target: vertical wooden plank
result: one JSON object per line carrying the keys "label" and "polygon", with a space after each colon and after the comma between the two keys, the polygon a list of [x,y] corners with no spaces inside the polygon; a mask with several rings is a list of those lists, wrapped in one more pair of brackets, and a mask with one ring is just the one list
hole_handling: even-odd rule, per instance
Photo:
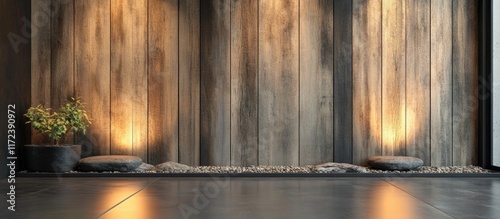
{"label": "vertical wooden plank", "polygon": [[200,8],[200,4],[199,0],[181,0],[179,3],[179,84],[179,96],[181,97],[179,100],[179,162],[190,165],[199,165],[200,159],[200,65],[200,18],[199,14]]}
{"label": "vertical wooden plank", "polygon": [[333,161],[333,149],[334,145],[333,140],[333,100],[334,102],[333,93],[334,50],[333,11],[334,5],[333,1],[317,0],[308,1],[300,1],[300,114],[300,165],[309,165]]}
{"label": "vertical wooden plank", "polygon": [[82,156],[97,155],[104,155],[110,153],[110,49],[110,1],[90,0],[75,0],[75,73],[76,85],[75,90],[77,96],[81,97],[86,104],[86,108],[90,118],[94,121],[85,135],[81,134],[76,136],[76,142],[82,145]]}
{"label": "vertical wooden plank", "polygon": [[147,93],[148,89],[147,72],[147,0],[112,0],[111,5],[111,98],[111,154],[132,154],[140,157],[147,162]]}
{"label": "vertical wooden plank", "polygon": [[431,140],[431,166],[448,166],[452,165],[452,75],[452,0],[443,0],[441,1],[431,1],[431,62]]}
{"label": "vertical wooden plank", "polygon": [[200,24],[201,48],[200,52],[201,64],[200,66],[201,70],[201,139],[200,145],[201,153],[201,165],[230,165],[230,82],[230,0],[224,0],[222,1],[201,1],[200,6],[201,19]]}
{"label": "vertical wooden plank", "polygon": [[383,0],[382,3],[382,135],[382,155],[405,155],[405,128],[406,121],[405,112],[405,87],[406,83],[405,76],[405,11],[405,5],[406,1],[394,0]]}
{"label": "vertical wooden plank", "polygon": [[236,166],[243,166],[258,165],[258,116],[257,112],[258,102],[258,16],[258,0],[232,0],[231,3],[231,165]]}
{"label": "vertical wooden plank", "polygon": [[[52,0],[52,6],[56,8],[52,13],[51,20],[51,84],[51,107],[58,112],[59,107],[72,97],[74,96],[74,1],[64,1]],[[60,143],[71,144],[74,142],[74,136],[70,134]]]}
{"label": "vertical wooden plank", "polygon": [[453,165],[472,165],[477,164],[477,146],[477,119],[478,99],[475,94],[477,88],[478,74],[478,17],[477,12],[478,2],[471,0],[454,0],[453,3],[453,91]]}
{"label": "vertical wooden plank", "polygon": [[407,28],[406,37],[407,41],[406,48],[406,146],[406,155],[417,157],[424,161],[424,165],[430,165],[430,97],[430,4],[430,0],[407,0],[406,16],[407,22]]}
{"label": "vertical wooden plank", "polygon": [[149,15],[148,26],[148,49],[149,53],[148,66],[149,82],[148,86],[149,90],[148,97],[148,143],[149,163],[156,164],[168,161],[178,162],[178,111],[179,107],[178,94],[178,54],[179,50],[178,7],[178,0],[149,0],[149,4],[148,11]]}
{"label": "vertical wooden plank", "polygon": [[299,113],[299,44],[299,1],[287,0],[281,1],[260,1],[259,8],[259,165],[299,165]]}
{"label": "vertical wooden plank", "polygon": [[353,163],[358,164],[366,164],[366,159],[371,156],[377,155],[381,155],[381,140],[382,136],[381,129],[381,109],[381,52],[381,0],[354,0],[353,5],[353,95],[353,125]]}
{"label": "vertical wooden plank", "polygon": [[[51,4],[51,0],[32,0],[31,4],[32,26],[37,29],[37,33],[32,35],[31,44],[31,79],[31,105],[36,106],[41,104],[47,107],[51,107],[51,37],[51,11],[45,9]],[[33,144],[49,143],[50,142],[49,138],[45,135],[40,134],[33,130],[32,131],[31,139]]]}
{"label": "vertical wooden plank", "polygon": [[334,161],[338,162],[353,163],[353,148],[352,143],[353,133],[353,95],[352,91],[353,85],[352,64],[353,66],[352,57],[352,0],[336,0],[334,6],[335,10],[334,15],[334,25],[335,29],[334,34],[334,87],[334,140]]}

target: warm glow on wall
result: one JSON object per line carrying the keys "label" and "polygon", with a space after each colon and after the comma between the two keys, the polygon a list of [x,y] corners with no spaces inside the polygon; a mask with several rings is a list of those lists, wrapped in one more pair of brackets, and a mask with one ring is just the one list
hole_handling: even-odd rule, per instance
{"label": "warm glow on wall", "polygon": [[128,151],[132,149],[133,145],[133,126],[131,121],[127,123],[129,124],[122,127],[116,127],[116,128],[112,134],[112,141],[115,143],[112,145],[121,151]]}
{"label": "warm glow on wall", "polygon": [[[381,133],[373,133],[382,143],[386,147],[386,151],[397,151],[397,150],[405,147],[406,143],[406,139],[409,139],[416,135],[420,130],[420,124],[418,120],[415,112],[405,107],[400,107],[399,115],[380,115],[383,116],[388,116],[402,118],[406,118],[398,121],[387,121],[383,123],[381,129]],[[381,121],[381,118],[377,119],[370,119],[370,126],[371,130],[378,130],[379,125],[378,122]]]}
{"label": "warm glow on wall", "polygon": [[[398,120],[400,121],[390,122],[385,122],[382,127],[382,142],[389,142],[393,143],[388,145],[384,143],[384,146],[389,147],[404,147],[405,143],[405,128],[404,130],[405,125],[406,125],[404,120]],[[401,108],[399,112],[398,118],[405,118],[406,111],[404,107],[401,107]]]}

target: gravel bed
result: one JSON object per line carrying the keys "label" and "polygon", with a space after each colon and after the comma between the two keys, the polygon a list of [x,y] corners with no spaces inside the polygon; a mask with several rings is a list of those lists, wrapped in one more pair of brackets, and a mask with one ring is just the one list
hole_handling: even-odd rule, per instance
{"label": "gravel bed", "polygon": [[417,170],[401,171],[385,171],[381,170],[369,169],[370,173],[490,173],[491,171],[482,168],[478,166],[475,166],[471,165],[469,166],[444,166],[440,167],[430,166],[422,166],[416,169]]}
{"label": "gravel bed", "polygon": [[[188,170],[159,171],[159,170],[138,171],[126,172],[129,173],[139,173],[137,174],[146,173],[203,173],[210,174],[225,173],[229,174],[244,173],[281,173],[285,174],[290,173],[335,173],[337,172],[316,171],[312,165],[310,166],[252,166],[248,167],[226,166],[195,166]],[[445,166],[441,167],[425,166],[420,167],[414,170],[404,171],[388,171],[372,169],[368,169],[368,174],[373,173],[489,173],[492,171],[476,166],[471,165],[469,166]],[[98,172],[90,172],[70,171],[69,173],[96,173]],[[106,171],[98,173],[122,173],[118,171]]]}

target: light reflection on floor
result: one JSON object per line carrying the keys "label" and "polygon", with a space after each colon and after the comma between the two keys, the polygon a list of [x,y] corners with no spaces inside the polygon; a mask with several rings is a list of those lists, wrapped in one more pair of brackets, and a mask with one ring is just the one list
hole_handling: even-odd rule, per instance
{"label": "light reflection on floor", "polygon": [[372,213],[370,214],[373,218],[390,219],[408,219],[413,218],[417,215],[414,209],[415,202],[414,198],[408,195],[401,192],[401,190],[393,186],[389,186],[385,184],[379,184],[374,188],[373,193],[372,199],[371,201],[372,205],[370,209]]}
{"label": "light reflection on floor", "polygon": [[[5,211],[0,211],[0,218],[95,218],[99,216],[105,218],[183,218],[178,206],[184,205],[195,208],[190,218],[304,218],[308,219],[325,218],[376,218],[390,219],[423,218],[500,218],[500,178],[419,178],[415,177],[355,178],[328,177],[324,178],[284,178],[256,177],[228,178],[223,184],[213,178],[176,178],[170,177],[160,178],[64,178],[60,180],[53,178],[19,178],[16,185],[18,198],[18,208],[15,214]],[[216,185],[223,185],[219,189],[209,190],[208,203],[201,205],[192,204],[199,190],[206,192],[205,187]],[[7,184],[0,182],[0,187]]]}
{"label": "light reflection on floor", "polygon": [[[149,199],[138,196],[139,198],[130,199],[131,196],[142,189],[141,187],[136,184],[132,184],[120,185],[118,182],[115,189],[109,191],[108,193],[104,194],[104,197],[101,201],[105,202],[105,205],[110,206],[120,205],[124,210],[116,213],[117,218],[124,219],[150,218],[149,212],[151,211],[150,206],[152,204],[148,203]],[[125,199],[124,195],[128,195]]]}

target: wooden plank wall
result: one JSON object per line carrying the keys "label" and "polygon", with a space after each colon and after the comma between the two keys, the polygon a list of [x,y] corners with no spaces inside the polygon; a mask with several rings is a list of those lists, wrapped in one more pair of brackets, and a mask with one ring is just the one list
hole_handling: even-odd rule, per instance
{"label": "wooden plank wall", "polygon": [[382,119],[381,78],[382,74],[381,57],[382,53],[381,46],[381,11],[382,9],[381,0],[357,0],[353,2],[353,57],[353,147],[357,149],[353,151],[353,163],[365,164],[368,157],[382,154]]}
{"label": "wooden plank wall", "polygon": [[[83,0],[79,0],[75,2],[75,25],[82,28],[75,28],[75,78],[76,82],[75,91],[76,95],[86,101],[89,116],[95,121],[86,135],[81,134],[77,135],[76,142],[82,145],[82,156],[97,155],[103,155],[110,154],[110,120],[110,100],[111,96],[110,83],[110,50],[100,48],[110,48],[110,2],[94,0],[89,1]],[[94,149],[94,144],[97,145]]]}
{"label": "wooden plank wall", "polygon": [[259,8],[259,110],[259,165],[299,165],[299,56],[299,2],[292,0],[284,0],[282,1],[259,1]]}
{"label": "wooden plank wall", "polygon": [[[467,0],[418,1],[414,0],[281,0],[277,1],[243,0],[202,1],[198,0],[72,0],[68,1],[48,0],[38,1],[32,0],[32,16],[49,10],[50,17],[45,25],[40,25],[32,43],[31,102],[55,107],[72,95],[82,96],[94,122],[87,135],[76,135],[75,141],[84,145],[84,155],[111,154],[134,154],[153,164],[168,161],[176,161],[192,165],[305,165],[331,161],[364,164],[367,158],[374,155],[408,155],[422,158],[426,165],[467,165],[477,163],[477,102],[475,96],[478,60],[478,29],[477,1]],[[33,133],[33,142],[44,142],[43,137]]]}
{"label": "wooden plank wall", "polygon": [[431,38],[431,57],[430,61],[431,65],[430,72],[431,70],[431,89],[430,93],[431,104],[430,108],[431,116],[431,133],[431,165],[445,166],[453,164],[452,153],[452,98],[452,86],[453,88],[452,77],[453,72],[452,63],[452,41],[447,39],[452,38],[452,0],[444,0],[442,1],[431,1],[431,16],[430,20],[431,24],[430,28]]}
{"label": "wooden plank wall", "polygon": [[185,0],[179,2],[179,37],[179,53],[179,98],[179,131],[179,162],[191,165],[199,165],[200,163],[200,96],[200,53],[199,49],[200,43],[200,21],[199,16],[200,4],[199,0]]}
{"label": "wooden plank wall", "polygon": [[333,70],[334,79],[333,88],[334,102],[333,106],[334,120],[334,160],[338,162],[353,163],[353,74],[352,70],[353,66],[353,56],[352,52],[353,48],[352,25],[352,0],[334,0],[334,37]]}
{"label": "wooden plank wall", "polygon": [[231,164],[245,166],[258,165],[258,0],[232,0],[231,3],[231,102]]}
{"label": "wooden plank wall", "polygon": [[138,156],[144,159],[147,158],[148,145],[147,131],[148,133],[148,48],[147,15],[147,0],[111,0],[111,94],[111,154],[129,154]]}
{"label": "wooden plank wall", "polygon": [[148,22],[148,86],[148,156],[151,163],[160,163],[166,160],[178,162],[178,141],[179,133],[178,129],[179,101],[179,78],[179,63],[178,54],[179,56],[178,4],[178,0],[149,0],[148,11],[149,15]]}
{"label": "wooden plank wall", "polygon": [[313,1],[301,2],[300,31],[300,72],[302,76],[300,84],[300,163],[305,164],[313,164],[319,162],[327,162],[333,160],[334,140],[332,134],[334,130],[333,104],[334,100],[333,82],[334,38],[333,28],[334,24],[333,15],[334,1],[329,1],[317,0]]}
{"label": "wooden plank wall", "polygon": [[419,157],[428,162],[431,160],[430,135],[430,112],[431,108],[430,103],[430,84],[431,80],[430,67],[430,12],[430,4],[431,0],[408,0],[407,6],[406,57],[406,155]]}
{"label": "wooden plank wall", "polygon": [[200,6],[200,15],[203,19],[200,20],[200,34],[201,38],[200,51],[200,74],[201,85],[200,90],[201,94],[200,123],[200,137],[201,161],[201,165],[230,165],[230,103],[230,31],[230,0],[221,0],[219,1],[201,1]]}
{"label": "wooden plank wall", "polygon": [[478,26],[477,2],[470,0],[465,1],[459,0],[454,0],[452,9],[453,15],[452,27],[453,41],[452,47],[453,55],[453,69],[452,80],[453,86],[452,91],[453,95],[452,102],[452,113],[453,157],[453,164],[459,163],[462,164],[473,164],[477,163],[478,148],[469,146],[477,143],[477,113],[473,113],[478,109],[477,85],[478,77],[478,50],[479,46],[477,40]]}

